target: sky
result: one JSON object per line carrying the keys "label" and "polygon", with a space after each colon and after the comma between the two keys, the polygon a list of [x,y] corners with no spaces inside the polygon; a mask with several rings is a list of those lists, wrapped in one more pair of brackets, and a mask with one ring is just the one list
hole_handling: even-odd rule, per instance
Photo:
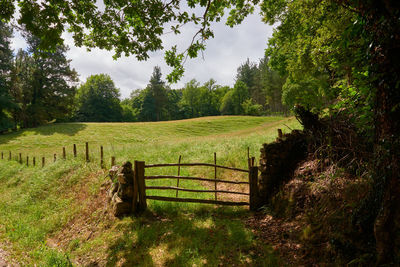
{"label": "sky", "polygon": [[[264,56],[264,52],[267,46],[268,38],[272,37],[273,27],[262,22],[259,14],[255,12],[244,20],[241,25],[230,28],[222,22],[213,24],[215,38],[208,40],[206,50],[199,58],[186,60],[184,76],[178,83],[169,85],[173,88],[182,88],[186,82],[195,79],[202,84],[212,78],[219,84],[232,86],[234,84],[237,68],[249,58],[250,61],[256,62]],[[67,58],[72,60],[71,65],[78,73],[81,82],[85,82],[90,75],[105,73],[110,75],[121,94],[121,99],[129,97],[132,90],[145,88],[149,81],[155,66],[160,66],[164,79],[171,69],[164,63],[164,51],[152,53],[147,61],[138,61],[134,55],[127,57],[123,56],[115,61],[112,57],[114,52],[97,49],[92,49],[89,53],[85,47],[80,48],[74,46],[71,36],[64,34],[65,43],[71,48],[67,53]],[[181,35],[167,34],[163,36],[164,47],[168,48],[176,44],[179,51],[185,51],[193,35],[197,29],[190,25],[186,25]],[[26,48],[26,44],[19,34],[15,33],[11,46],[16,51],[20,48]]]}

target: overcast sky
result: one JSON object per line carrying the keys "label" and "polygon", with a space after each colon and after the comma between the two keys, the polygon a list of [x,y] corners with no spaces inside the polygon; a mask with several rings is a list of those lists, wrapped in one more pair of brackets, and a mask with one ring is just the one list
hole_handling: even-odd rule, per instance
{"label": "overcast sky", "polygon": [[[208,41],[206,50],[204,53],[204,58],[188,59],[185,65],[185,74],[181,81],[176,84],[172,84],[170,88],[181,88],[187,82],[194,78],[202,84],[212,78],[216,80],[218,84],[233,86],[237,68],[248,58],[252,61],[257,61],[263,57],[268,39],[272,35],[273,27],[263,23],[259,14],[255,14],[250,16],[240,25],[233,28],[226,26],[223,22],[213,25],[215,38]],[[84,82],[89,75],[96,74],[105,73],[110,75],[121,92],[121,98],[125,98],[129,96],[130,92],[135,89],[142,89],[147,85],[153,70],[153,66],[160,66],[163,74],[163,79],[168,74],[170,70],[166,65],[163,58],[165,56],[163,51],[152,53],[148,61],[138,61],[135,56],[125,57],[123,56],[117,60],[112,59],[113,52],[109,51],[94,49],[90,52],[86,52],[86,48],[79,48],[74,46],[72,40],[69,36],[64,35],[66,42],[70,48],[67,57],[72,60],[71,65],[75,68],[79,75],[80,81]],[[182,51],[186,49],[196,29],[191,26],[186,26],[182,35],[165,34],[163,39],[165,48],[170,48],[173,44],[178,44],[178,51]],[[16,52],[18,48],[25,48],[26,45],[21,37],[16,33],[12,43],[12,47]]]}

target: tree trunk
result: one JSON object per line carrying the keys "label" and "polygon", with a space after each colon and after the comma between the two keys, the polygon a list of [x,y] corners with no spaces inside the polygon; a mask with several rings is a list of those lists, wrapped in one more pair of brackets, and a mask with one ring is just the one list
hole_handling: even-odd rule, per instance
{"label": "tree trunk", "polygon": [[382,201],[380,211],[376,219],[374,227],[374,231],[376,242],[376,246],[378,257],[378,264],[384,264],[393,262],[396,256],[395,253],[398,240],[396,239],[399,228],[400,215],[399,211],[400,205],[400,191],[399,176],[400,170],[399,166],[400,154],[400,144],[399,137],[400,129],[398,120],[400,119],[399,109],[394,106],[400,103],[398,90],[393,87],[384,86],[378,89],[376,111],[377,133],[377,144],[375,148],[375,157],[377,161],[375,173],[377,179],[382,179],[384,184]]}
{"label": "tree trunk", "polygon": [[376,0],[371,3],[370,9],[366,12],[369,23],[369,30],[372,30],[372,34],[374,42],[374,47],[372,47],[372,72],[375,78],[375,83],[377,89],[375,99],[375,163],[375,177],[376,181],[380,180],[383,183],[381,208],[374,224],[374,231],[376,242],[377,256],[378,264],[389,264],[399,260],[400,255],[395,255],[398,253],[400,244],[399,236],[400,226],[400,168],[399,164],[400,156],[400,48],[400,36],[399,31],[400,23],[398,19],[399,11],[399,1],[394,1]]}

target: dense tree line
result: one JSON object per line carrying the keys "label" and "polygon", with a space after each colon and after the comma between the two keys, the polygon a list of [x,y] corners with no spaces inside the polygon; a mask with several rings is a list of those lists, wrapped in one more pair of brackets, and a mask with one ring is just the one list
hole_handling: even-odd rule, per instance
{"label": "dense tree line", "polygon": [[103,74],[90,76],[85,83],[78,88],[75,100],[75,111],[71,119],[75,121],[92,121],[101,122],[124,121],[128,122],[141,121],[158,121],[182,119],[206,116],[229,115],[264,115],[274,113],[288,113],[288,108],[281,102],[283,79],[278,73],[268,68],[266,60],[262,59],[258,65],[248,60],[238,68],[235,85],[231,87],[218,85],[216,81],[211,79],[202,85],[194,79],[185,84],[183,88],[173,90],[163,79],[160,67],[155,67],[146,88],[133,90],[128,98],[121,101],[119,89],[115,85],[110,76]]}
{"label": "dense tree line", "polygon": [[264,59],[258,64],[252,63],[248,60],[238,68],[235,85],[231,88],[227,86],[218,85],[216,81],[212,79],[201,85],[195,78],[188,82],[180,89],[171,89],[162,79],[161,68],[155,67],[149,83],[145,89],[132,91],[130,98],[121,101],[126,112],[123,120],[129,120],[128,118],[140,121],[153,121],[177,119],[191,118],[205,116],[228,115],[261,115],[270,114],[274,112],[284,113],[289,112],[287,108],[281,101],[283,78],[273,71],[268,68]]}
{"label": "dense tree line", "polygon": [[23,34],[28,45],[26,50],[11,51],[10,42],[12,35],[12,28],[1,22],[0,27],[1,62],[0,67],[0,101],[1,105],[0,122],[0,131],[4,132],[13,129],[39,126],[49,122],[76,121],[94,122],[149,121],[172,120],[205,116],[228,115],[262,115],[274,113],[288,113],[288,107],[282,103],[282,86],[285,79],[269,67],[267,58],[263,58],[258,64],[248,60],[238,67],[234,87],[218,85],[213,79],[201,84],[194,79],[185,84],[184,88],[172,89],[163,79],[160,67],[155,67],[152,75],[147,86],[142,89],[133,90],[130,97],[121,101],[120,92],[108,74],[91,75],[84,83],[78,86],[78,75],[70,66],[70,61],[65,57],[68,47],[60,45],[50,52],[40,49],[40,39],[25,31]]}

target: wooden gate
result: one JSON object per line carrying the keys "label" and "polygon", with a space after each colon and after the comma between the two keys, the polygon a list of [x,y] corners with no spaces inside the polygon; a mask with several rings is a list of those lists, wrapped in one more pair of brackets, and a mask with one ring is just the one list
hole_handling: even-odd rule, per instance
{"label": "wooden gate", "polygon": [[[235,206],[249,206],[250,210],[254,210],[258,209],[258,167],[249,164],[249,169],[243,169],[213,164],[205,163],[152,164],[146,165],[144,161],[134,161],[134,186],[133,201],[132,205],[134,214],[147,208],[147,199],[165,201],[199,203]],[[213,167],[215,170],[215,175],[214,179],[209,178],[185,176],[179,176],[181,166],[200,166]],[[232,171],[248,173],[248,181],[234,181],[217,179],[216,174],[216,168],[232,170]],[[215,186],[214,190],[189,189],[179,187],[179,180],[193,180],[214,183]],[[156,175],[146,176],[144,171],[148,168],[169,167],[174,167],[178,167],[178,175]],[[217,187],[218,183],[235,184],[240,184],[249,185],[249,193],[225,190],[218,190]],[[215,193],[215,199],[204,199],[184,198],[178,197],[178,191],[204,193]],[[217,199],[217,193],[230,194],[234,194],[245,195],[249,197],[249,201],[245,202],[225,201]],[[153,180],[156,179],[177,179],[177,186],[146,186],[146,180]],[[150,189],[165,190],[176,190],[176,197],[156,196],[152,195],[148,196],[145,190],[152,190]]]}

